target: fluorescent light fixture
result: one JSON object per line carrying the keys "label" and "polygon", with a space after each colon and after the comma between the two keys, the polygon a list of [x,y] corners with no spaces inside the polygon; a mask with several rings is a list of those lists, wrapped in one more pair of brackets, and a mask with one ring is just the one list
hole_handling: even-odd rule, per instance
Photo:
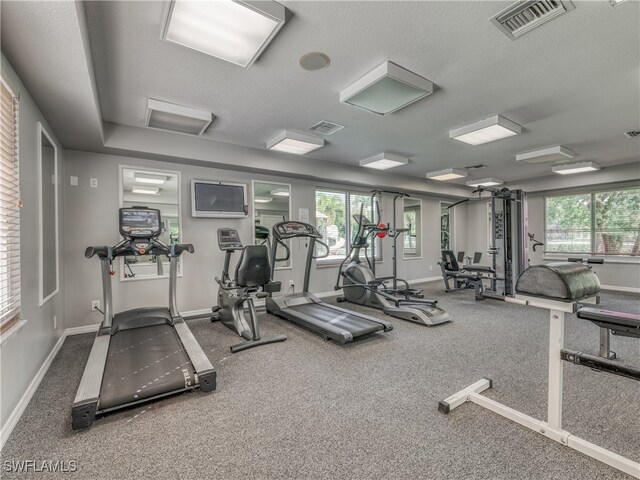
{"label": "fluorescent light fixture", "polygon": [[468,176],[467,170],[463,169],[450,168],[443,170],[426,173],[426,177],[429,179],[443,181],[466,177]]}
{"label": "fluorescent light fixture", "polygon": [[570,164],[560,165],[552,167],[552,172],[560,174],[573,174],[600,170],[601,166],[594,162],[588,161],[590,162],[583,162]]}
{"label": "fluorescent light fixture", "polygon": [[380,170],[385,170],[403,165],[408,164],[408,159],[394,154],[388,153],[381,153],[374,156],[359,161],[360,166]]}
{"label": "fluorescent light fixture", "polygon": [[558,145],[559,146],[554,146],[527,152],[516,154],[516,161],[519,161],[532,164],[551,162],[572,159],[574,156],[574,152],[564,146]]}
{"label": "fluorescent light fixture", "polygon": [[502,184],[505,183],[501,180],[493,178],[483,178],[485,179],[481,179],[471,180],[466,182],[466,185],[474,187],[483,186],[481,187],[497,186]]}
{"label": "fluorescent light fixture", "polygon": [[449,137],[471,145],[478,145],[490,142],[511,136],[521,134],[521,126],[499,115],[496,115],[469,125],[449,131]]}
{"label": "fluorescent light fixture", "polygon": [[618,5],[627,1],[628,0],[609,0],[610,5],[613,7],[617,6]]}
{"label": "fluorescent light fixture", "polygon": [[285,130],[268,142],[267,143],[267,149],[300,155],[303,155],[315,150],[324,146],[325,140],[314,136],[288,130]]}
{"label": "fluorescent light fixture", "polygon": [[165,130],[193,135],[201,135],[215,118],[212,113],[180,105],[149,98],[147,108],[146,126],[150,128]]}
{"label": "fluorescent light fixture", "polygon": [[277,188],[271,191],[270,193],[275,196],[284,197],[288,197],[289,195],[289,189],[285,187],[280,187],[282,188]]}
{"label": "fluorescent light fixture", "polygon": [[272,201],[273,199],[270,197],[262,197],[256,196],[254,199],[255,203],[268,203]]}
{"label": "fluorescent light fixture", "polygon": [[165,176],[161,176],[142,174],[135,174],[134,177],[135,183],[147,184],[160,185],[164,184],[168,178]]}
{"label": "fluorescent light fixture", "polygon": [[235,1],[227,0],[205,1],[175,0],[170,3],[169,11],[162,35],[163,39],[195,50],[246,68],[256,60],[285,23],[285,7],[273,1]]}
{"label": "fluorescent light fixture", "polygon": [[134,193],[138,194],[155,195],[159,194],[159,188],[145,187],[140,187],[134,186],[131,191]]}
{"label": "fluorescent light fixture", "polygon": [[388,115],[413,103],[433,93],[433,83],[426,79],[412,72],[389,61],[386,61],[340,92],[340,102],[349,104],[379,115]]}

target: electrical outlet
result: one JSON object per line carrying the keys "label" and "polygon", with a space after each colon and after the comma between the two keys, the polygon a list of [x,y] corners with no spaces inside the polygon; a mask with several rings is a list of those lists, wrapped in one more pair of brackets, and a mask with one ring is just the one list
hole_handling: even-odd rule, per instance
{"label": "electrical outlet", "polygon": [[294,282],[293,280],[289,280],[289,286],[293,287],[294,286]]}
{"label": "electrical outlet", "polygon": [[101,309],[100,308],[100,301],[98,300],[93,300],[91,303],[91,309],[92,311]]}
{"label": "electrical outlet", "polygon": [[98,186],[98,179],[96,178],[90,178],[90,187],[95,188],[99,187]]}
{"label": "electrical outlet", "polygon": [[431,265],[429,265],[429,270],[432,271],[433,270],[433,266]]}
{"label": "electrical outlet", "polygon": [[53,317],[53,329],[56,330],[57,328],[57,317],[55,314]]}

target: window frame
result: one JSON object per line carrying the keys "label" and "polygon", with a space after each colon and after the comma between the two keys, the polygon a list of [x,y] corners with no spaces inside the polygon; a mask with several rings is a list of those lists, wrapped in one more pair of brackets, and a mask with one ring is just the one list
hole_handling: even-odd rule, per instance
{"label": "window frame", "polygon": [[596,256],[601,256],[606,258],[608,262],[615,263],[640,263],[640,254],[629,254],[619,253],[615,254],[597,253],[597,237],[598,233],[595,220],[596,216],[595,200],[595,196],[601,193],[640,189],[637,185],[626,185],[617,187],[589,189],[577,191],[567,194],[552,194],[544,195],[543,200],[543,230],[545,245],[547,241],[547,200],[551,198],[566,197],[581,195],[591,195],[590,220],[590,252],[559,252],[543,250],[543,259],[548,260],[556,260],[560,258],[566,259],[568,255],[581,258],[586,258]]}
{"label": "window frame", "polygon": [[[352,230],[353,224],[351,208],[351,196],[365,196],[370,197],[371,193],[357,190],[345,190],[328,187],[316,186],[314,190],[314,224],[317,228],[317,204],[315,201],[318,192],[340,194],[345,196],[345,236],[345,254],[338,259],[334,258],[322,258],[316,259],[316,265],[318,268],[327,267],[332,267],[340,264],[346,256],[349,250],[347,247],[346,241],[348,238],[350,246],[352,235]],[[383,262],[383,251],[382,244],[380,241],[380,247],[375,249],[376,256],[375,261],[377,264]]]}
{"label": "window frame", "polygon": [[[18,261],[17,276],[21,279],[21,241],[20,234],[21,230],[20,217],[20,209],[22,205],[21,201],[20,168],[20,95],[16,94],[9,84],[4,78],[0,76],[0,81],[3,87],[7,89],[12,98],[15,105],[15,114],[14,118],[15,134],[15,152],[14,154],[16,167],[15,178],[15,184],[18,197],[18,206],[17,204],[18,220],[17,231],[18,235],[17,246],[19,262]],[[0,335],[3,343],[27,321],[22,318],[21,280],[17,284],[18,294],[18,300],[17,305],[11,316],[8,316],[0,322]],[[7,273],[8,277],[11,274]]]}

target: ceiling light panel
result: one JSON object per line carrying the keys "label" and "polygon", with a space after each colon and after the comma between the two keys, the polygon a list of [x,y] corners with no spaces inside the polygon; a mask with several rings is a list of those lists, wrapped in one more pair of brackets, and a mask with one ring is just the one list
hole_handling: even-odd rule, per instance
{"label": "ceiling light panel", "polygon": [[267,149],[300,155],[306,154],[324,146],[324,139],[289,130],[285,130],[268,142],[267,143]]}
{"label": "ceiling light panel", "polygon": [[522,153],[516,154],[516,161],[533,164],[550,162],[563,161],[571,159],[574,157],[574,152],[567,148],[559,145]]}
{"label": "ceiling light panel", "polygon": [[201,135],[215,118],[212,113],[180,105],[149,98],[147,107],[146,126],[151,128],[195,135]]}
{"label": "ceiling light panel", "polygon": [[255,203],[268,203],[272,201],[273,199],[270,197],[262,197],[256,196],[254,199]]}
{"label": "ceiling light panel", "polygon": [[399,110],[433,93],[433,86],[432,82],[410,71],[391,62],[387,61],[376,68],[340,92],[340,102],[349,104],[379,115],[387,115]]}
{"label": "ceiling light panel", "polygon": [[499,115],[495,115],[475,123],[449,131],[450,138],[472,145],[478,145],[494,141],[521,133],[521,126]]}
{"label": "ceiling light panel", "polygon": [[156,185],[161,185],[165,183],[168,177],[162,176],[151,175],[143,174],[134,174],[134,180],[136,183]]}
{"label": "ceiling light panel", "polygon": [[493,178],[486,178],[482,179],[478,179],[467,181],[466,185],[474,187],[486,187],[502,185],[504,182],[501,180]]}
{"label": "ceiling light panel", "polygon": [[574,174],[587,172],[600,170],[601,166],[594,162],[588,161],[590,162],[582,162],[570,164],[560,165],[552,167],[552,172],[564,175],[567,174]]}
{"label": "ceiling light panel", "polygon": [[162,38],[169,41],[198,51],[243,67],[248,67],[257,59],[285,22],[285,7],[273,1],[253,1],[227,0],[205,1],[175,0],[171,2]]}
{"label": "ceiling light panel", "polygon": [[289,189],[285,187],[281,187],[270,191],[271,195],[282,197],[289,197],[290,193],[289,194]]}
{"label": "ceiling light panel", "polygon": [[451,168],[427,173],[426,176],[428,179],[435,180],[444,181],[467,177],[469,173],[464,169],[460,169]]}
{"label": "ceiling light panel", "polygon": [[394,154],[388,153],[381,153],[374,156],[364,159],[359,162],[360,166],[380,170],[385,170],[396,167],[408,164],[408,159]]}
{"label": "ceiling light panel", "polygon": [[131,191],[136,194],[140,194],[155,195],[159,194],[159,188],[147,187],[136,187],[134,186]]}

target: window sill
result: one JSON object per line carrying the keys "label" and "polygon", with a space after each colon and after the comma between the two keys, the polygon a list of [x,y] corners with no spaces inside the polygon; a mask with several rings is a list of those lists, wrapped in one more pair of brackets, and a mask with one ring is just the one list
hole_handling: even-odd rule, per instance
{"label": "window sill", "polygon": [[[336,260],[316,260],[316,268],[330,268],[335,267],[340,265],[344,259],[343,257],[342,259]],[[383,263],[383,259],[376,259],[375,263],[377,264],[381,264]],[[366,260],[362,259],[362,264],[363,262],[366,266]],[[348,265],[349,262],[345,262],[345,266]]]}
{"label": "window sill", "polygon": [[4,346],[7,341],[18,333],[27,322],[26,318],[19,321],[5,332],[0,335],[0,345]]}
{"label": "window sill", "polygon": [[[568,258],[581,258],[585,260],[592,257],[600,258],[604,258],[604,265],[611,264],[617,264],[640,265],[640,256],[610,256],[606,255],[598,256],[600,255],[574,254],[557,254],[549,253],[543,255],[543,261],[567,261]],[[590,265],[600,266],[600,264],[592,264]]]}

